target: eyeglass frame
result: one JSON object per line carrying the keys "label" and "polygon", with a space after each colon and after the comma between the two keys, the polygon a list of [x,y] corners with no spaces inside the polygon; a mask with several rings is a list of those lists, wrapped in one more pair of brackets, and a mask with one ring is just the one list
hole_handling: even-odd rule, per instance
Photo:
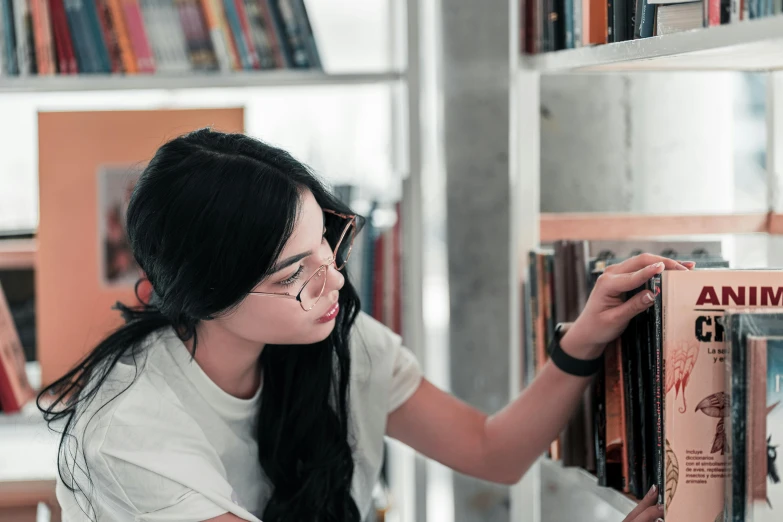
{"label": "eyeglass frame", "polygon": [[[323,212],[348,220],[333,250],[331,255],[324,264],[320,265],[318,269],[305,281],[297,294],[293,295],[288,293],[276,293],[252,291],[248,294],[277,297],[282,298],[293,299],[299,302],[301,308],[306,312],[311,311],[316,305],[319,302],[326,284],[326,276],[324,279],[324,283],[316,300],[310,308],[306,308],[301,298],[301,294],[314,277],[323,272],[328,272],[329,267],[333,265],[338,272],[344,268],[351,254],[356,234],[358,232],[357,219],[358,215],[352,215],[342,214],[332,210],[327,209],[323,209]],[[337,267],[337,252],[351,227],[355,227],[349,248],[341,267]]]}

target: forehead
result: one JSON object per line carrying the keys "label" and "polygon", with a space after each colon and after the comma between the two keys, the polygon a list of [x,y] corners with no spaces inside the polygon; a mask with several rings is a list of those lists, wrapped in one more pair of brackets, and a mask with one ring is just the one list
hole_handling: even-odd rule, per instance
{"label": "forehead", "polygon": [[293,232],[282,251],[280,255],[280,260],[306,251],[316,249],[320,244],[321,238],[323,231],[323,212],[321,208],[310,191],[304,191],[301,196],[299,210]]}

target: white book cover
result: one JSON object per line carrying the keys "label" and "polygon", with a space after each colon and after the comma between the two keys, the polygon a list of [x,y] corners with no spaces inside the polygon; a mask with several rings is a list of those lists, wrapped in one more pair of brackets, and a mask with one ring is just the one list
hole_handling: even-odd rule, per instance
{"label": "white book cover", "polygon": [[13,10],[16,40],[16,46],[18,67],[20,76],[25,76],[30,74],[31,65],[29,59],[29,53],[26,26],[26,18],[28,15],[28,5],[26,0],[13,0]]}

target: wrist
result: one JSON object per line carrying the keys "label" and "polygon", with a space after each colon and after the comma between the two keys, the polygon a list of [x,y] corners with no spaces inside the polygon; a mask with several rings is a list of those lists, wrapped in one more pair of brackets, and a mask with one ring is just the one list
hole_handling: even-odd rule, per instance
{"label": "wrist", "polygon": [[566,329],[560,343],[562,350],[572,357],[584,360],[590,360],[600,357],[604,352],[606,344],[584,343],[584,336],[580,335],[577,327],[573,327]]}

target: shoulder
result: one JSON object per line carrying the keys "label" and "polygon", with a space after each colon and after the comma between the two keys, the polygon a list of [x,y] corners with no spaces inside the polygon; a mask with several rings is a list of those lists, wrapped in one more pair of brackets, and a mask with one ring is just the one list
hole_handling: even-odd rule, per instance
{"label": "shoulder", "polygon": [[165,349],[165,344],[157,341],[147,345],[142,357],[133,364],[121,361],[111,372],[94,399],[79,412],[69,436],[65,439],[66,451],[60,456],[65,457],[66,483],[69,479],[90,501],[100,518],[101,512],[108,518],[119,512],[153,520],[157,517],[145,518],[152,513],[162,516],[167,513],[177,519],[187,520],[194,513],[219,515],[227,511],[215,502],[216,497],[230,499],[232,491],[219,456],[200,426],[179,400],[166,379],[165,368],[159,367],[157,350]]}

